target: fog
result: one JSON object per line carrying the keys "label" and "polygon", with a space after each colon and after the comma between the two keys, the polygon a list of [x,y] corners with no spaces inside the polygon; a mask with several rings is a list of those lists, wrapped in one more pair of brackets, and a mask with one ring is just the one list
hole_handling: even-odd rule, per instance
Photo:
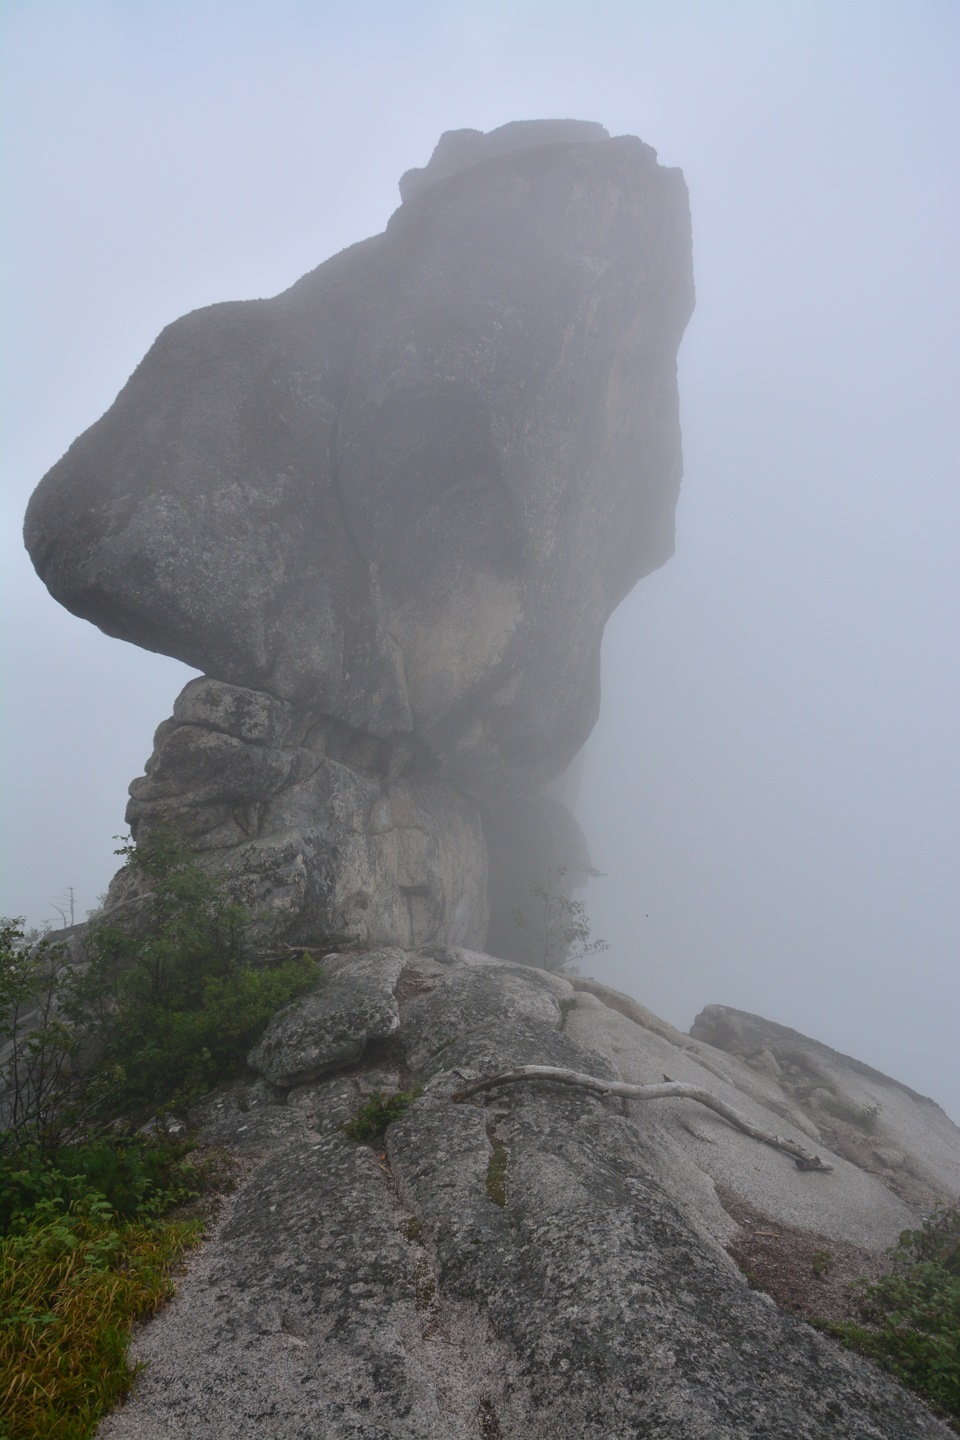
{"label": "fog", "polygon": [[588,750],[579,812],[602,878],[585,893],[594,928],[611,946],[588,967],[686,1030],[704,1003],[727,1003],[801,1029],[935,1097],[959,1120],[958,686],[960,345],[957,161],[960,8],[944,3],[635,3],[505,4],[112,3],[9,0],[3,8],[4,365],[4,850],[0,912],[55,922],[72,885],[78,919],[107,887],[129,784],[189,670],[105,637],[52,602],[21,549],[23,507],[40,476],[111,402],[164,323],[201,304],[276,293],[340,248],[384,228],[404,169],[425,163],[442,130],[544,116],[577,116],[641,137],[688,178],[698,304],[679,357],[685,464],[675,558],[638,587],[610,622],[604,644],[604,709]]}

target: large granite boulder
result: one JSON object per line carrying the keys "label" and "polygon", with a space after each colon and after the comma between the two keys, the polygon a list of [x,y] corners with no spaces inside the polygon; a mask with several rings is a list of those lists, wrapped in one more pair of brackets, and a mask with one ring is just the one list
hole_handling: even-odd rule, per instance
{"label": "large granite boulder", "polygon": [[[205,672],[207,689],[188,688],[134,792],[128,818],[138,840],[160,821],[184,831],[257,909],[264,935],[291,940],[348,930],[366,944],[483,943],[487,863],[482,824],[498,839],[495,886],[500,938],[509,942],[519,862],[540,882],[565,828],[564,866],[583,871],[585,852],[575,826],[546,824],[539,790],[565,770],[597,718],[601,635],[608,615],[637,579],[670,556],[681,465],[675,354],[693,303],[687,195],[681,172],[660,167],[650,146],[582,121],[545,121],[445,134],[428,166],[403,176],[401,205],[383,233],[340,253],[273,299],[214,305],[185,316],[164,331],[107,413],[79,438],[38,487],[26,514],[26,546],[54,597],[110,634],[177,657]],[[266,724],[265,736],[237,731],[238,695]]]}
{"label": "large granite boulder", "polygon": [[[317,1037],[307,1061],[325,1072],[304,1084],[295,1064],[279,1086],[258,1078],[208,1099],[195,1116],[208,1140],[243,1154],[244,1176],[217,1229],[180,1282],[177,1298],[136,1338],[135,1358],[146,1362],[129,1401],[100,1430],[109,1440],[254,1440],[611,1440],[615,1437],[701,1440],[946,1440],[951,1431],[894,1381],[752,1288],[731,1257],[745,1243],[771,1246],[805,1275],[813,1313],[825,1313],[831,1289],[811,1262],[848,1255],[861,1274],[919,1213],[878,1172],[832,1151],[771,1076],[701,1040],[680,1034],[625,995],[462,950],[437,948],[409,955],[329,958],[325,984],[285,1010],[278,1032]],[[621,1102],[540,1081],[500,1088],[458,1105],[451,1098],[463,1077],[519,1063],[552,1064],[610,1080],[659,1081],[663,1072],[710,1091],[763,1130],[794,1136],[834,1165],[832,1171],[808,1171],[687,1099]],[[952,1139],[954,1163],[940,1175],[939,1196],[955,1197],[960,1163],[957,1128],[922,1107],[902,1113],[889,1104],[877,1132],[915,1170],[932,1171],[944,1139]],[[341,1128],[377,1090],[407,1090],[419,1083],[424,1092],[376,1145],[354,1144]],[[273,1041],[250,1056],[262,1075],[277,1079]],[[351,1042],[337,1065],[339,1015]]]}

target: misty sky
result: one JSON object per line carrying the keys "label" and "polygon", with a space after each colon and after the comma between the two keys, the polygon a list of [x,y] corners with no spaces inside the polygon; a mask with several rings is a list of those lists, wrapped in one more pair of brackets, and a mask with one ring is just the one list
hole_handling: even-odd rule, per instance
{"label": "misty sky", "polygon": [[103,636],[50,601],[20,547],[21,516],[33,486],[76,436],[104,411],[165,323],[204,303],[276,293],[343,246],[384,228],[404,169],[426,163],[441,130],[567,115],[640,136],[687,176],[693,213],[697,308],[679,357],[685,464],[675,559],[641,584],[610,623],[605,641],[603,714],[589,747],[580,815],[603,878],[586,894],[596,930],[612,947],[589,967],[685,1029],[704,1003],[728,1003],[802,1029],[932,1095],[960,1120],[958,554],[960,535],[960,310],[957,281],[960,6],[953,0],[714,3],[353,3],[1,0],[4,241],[3,256],[3,913],[59,922],[55,906],[73,885],[79,919],[108,884],[126,793],[189,670]]}

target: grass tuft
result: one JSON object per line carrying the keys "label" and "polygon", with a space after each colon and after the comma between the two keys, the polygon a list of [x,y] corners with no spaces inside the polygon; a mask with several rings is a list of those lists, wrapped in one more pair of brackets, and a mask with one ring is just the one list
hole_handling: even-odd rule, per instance
{"label": "grass tuft", "polygon": [[855,1126],[869,1134],[875,1134],[881,1109],[881,1105],[858,1105],[839,1096],[824,1093],[821,1097],[821,1104],[832,1116]]}
{"label": "grass tuft", "polygon": [[375,1090],[359,1111],[355,1118],[343,1126],[344,1134],[350,1139],[358,1143],[378,1143],[383,1140],[387,1127],[401,1117],[422,1092],[422,1087],[415,1087],[409,1091],[403,1091],[390,1095],[383,1091]]}
{"label": "grass tuft", "polygon": [[0,1387],[1,1440],[87,1440],[103,1417],[128,1391],[134,1375],[126,1360],[131,1325],[153,1313],[171,1295],[171,1270],[184,1250],[199,1238],[199,1222],[123,1221],[102,1197],[89,1196],[66,1212],[56,1201],[39,1202],[28,1224],[0,1239]]}

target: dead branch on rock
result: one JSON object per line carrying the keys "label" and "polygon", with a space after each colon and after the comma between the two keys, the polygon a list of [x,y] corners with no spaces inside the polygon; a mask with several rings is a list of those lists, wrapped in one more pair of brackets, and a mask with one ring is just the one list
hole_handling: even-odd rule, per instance
{"label": "dead branch on rock", "polygon": [[568,1070],[549,1066],[526,1065],[477,1078],[462,1086],[452,1097],[457,1104],[477,1093],[503,1085],[528,1080],[544,1080],[585,1089],[600,1096],[616,1096],[633,1100],[650,1100],[664,1098],[677,1098],[694,1100],[713,1111],[735,1128],[760,1142],[787,1153],[793,1158],[798,1169],[828,1172],[834,1168],[794,1141],[760,1129],[708,1091],[693,1085],[673,1081],[657,1084],[639,1085],[607,1080]]}

